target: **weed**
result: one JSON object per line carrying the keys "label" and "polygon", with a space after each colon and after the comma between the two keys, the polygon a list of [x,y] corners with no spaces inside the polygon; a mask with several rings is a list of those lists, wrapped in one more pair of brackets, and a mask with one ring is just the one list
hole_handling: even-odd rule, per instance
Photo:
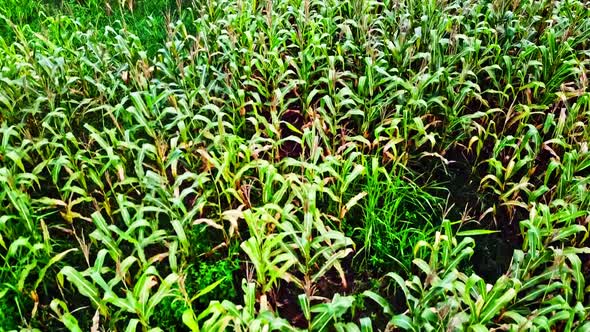
{"label": "weed", "polygon": [[367,182],[363,189],[367,194],[362,209],[363,213],[362,224],[357,241],[365,244],[357,255],[362,255],[365,268],[380,274],[384,272],[399,269],[409,271],[413,257],[412,249],[420,241],[427,240],[432,237],[437,221],[433,217],[442,213],[440,205],[443,201],[433,196],[407,178],[405,170],[401,169],[388,172],[385,168],[378,165],[377,159],[373,159],[366,178]]}

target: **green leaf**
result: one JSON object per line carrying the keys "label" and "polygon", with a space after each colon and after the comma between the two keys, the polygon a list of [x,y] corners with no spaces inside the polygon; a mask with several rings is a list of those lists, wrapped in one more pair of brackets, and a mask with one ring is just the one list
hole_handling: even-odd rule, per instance
{"label": "green leaf", "polygon": [[476,324],[469,327],[469,330],[473,332],[488,332],[489,330],[484,325],[480,324]]}
{"label": "green leaf", "polygon": [[106,315],[107,311],[106,307],[103,303],[101,299],[98,291],[95,286],[85,279],[83,275],[72,267],[66,265],[59,273],[63,275],[75,286],[76,286],[81,295],[88,297],[97,307],[100,310],[101,314]]}
{"label": "green leaf", "polygon": [[393,312],[390,305],[386,299],[379,295],[374,292],[367,290],[362,293],[362,296],[367,297],[371,299],[381,306],[382,310],[383,308],[383,313],[387,315],[391,315],[394,313]]}
{"label": "green leaf", "polygon": [[360,322],[361,332],[373,332],[373,329],[371,319],[368,317],[364,317],[360,319]]}
{"label": "green leaf", "polygon": [[466,237],[482,235],[487,235],[501,232],[496,230],[476,229],[472,229],[474,230],[469,230],[457,232],[456,235],[457,236],[466,236]]}
{"label": "green leaf", "polygon": [[336,294],[330,303],[323,303],[316,305],[311,308],[311,312],[318,314],[313,318],[311,324],[311,329],[318,331],[324,331],[327,327],[330,321],[336,320],[346,313],[351,307],[354,302],[354,296],[341,296],[338,294]]}
{"label": "green leaf", "polygon": [[180,243],[184,251],[188,250],[190,244],[184,230],[184,228],[180,221],[175,219],[171,221],[171,223]]}
{"label": "green leaf", "polygon": [[390,320],[390,324],[396,327],[398,327],[404,330],[411,331],[417,331],[414,327],[414,325],[412,321],[408,316],[404,315],[396,315]]}
{"label": "green leaf", "polygon": [[308,322],[311,318],[311,315],[310,302],[306,294],[300,294],[298,297],[299,304],[303,312],[304,316]]}
{"label": "green leaf", "polygon": [[127,325],[125,332],[135,332],[137,331],[137,327],[140,322],[139,320],[134,318],[135,319],[131,319]]}
{"label": "green leaf", "polygon": [[226,280],[226,278],[222,278],[202,289],[194,296],[190,299],[191,302],[209,293],[214,290],[217,286]]}
{"label": "green leaf", "polygon": [[551,242],[555,242],[562,241],[569,238],[574,235],[581,232],[585,232],[587,231],[585,227],[581,225],[575,224],[577,225],[572,225],[564,228],[558,229],[555,235],[551,238]]}
{"label": "green leaf", "polygon": [[146,313],[148,317],[152,315],[157,305],[166,297],[172,295],[171,289],[176,283],[179,279],[179,275],[172,273],[166,277],[161,283],[158,289],[149,299],[147,304],[147,308]]}
{"label": "green leaf", "polygon": [[60,319],[61,321],[69,331],[74,332],[82,332],[82,330],[79,326],[77,319],[71,314],[69,313],[65,313]]}
{"label": "green leaf", "polygon": [[506,307],[507,304],[514,299],[517,293],[514,288],[510,288],[501,296],[497,298],[493,298],[485,305],[481,315],[478,321],[484,324],[488,322],[498,314],[502,309]]}
{"label": "green leaf", "polygon": [[36,289],[43,280],[48,269],[54,264],[60,261],[69,253],[75,251],[79,250],[75,248],[72,248],[67,250],[52,257],[46,265],[41,270],[33,288]]}
{"label": "green leaf", "polygon": [[191,332],[199,332],[199,326],[195,318],[195,316],[193,310],[189,308],[184,311],[182,316],[182,320],[185,325],[189,328],[190,328]]}

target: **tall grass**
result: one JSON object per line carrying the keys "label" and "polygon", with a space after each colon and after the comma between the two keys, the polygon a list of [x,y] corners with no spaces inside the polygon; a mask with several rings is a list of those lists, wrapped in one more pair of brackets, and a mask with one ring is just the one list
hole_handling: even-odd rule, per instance
{"label": "tall grass", "polygon": [[[356,231],[360,234],[356,238],[358,243],[363,243],[363,247],[357,253],[362,260],[365,268],[373,273],[384,273],[384,271],[401,270],[409,272],[414,255],[413,250],[418,242],[431,239],[435,231],[435,227],[440,221],[433,216],[442,216],[442,207],[443,199],[434,196],[427,191],[434,192],[436,188],[433,183],[431,188],[423,188],[411,181],[405,169],[399,169],[390,171],[379,165],[378,158],[373,158],[368,168],[364,190],[366,195],[362,209],[361,225]],[[354,224],[353,219],[348,222]]]}

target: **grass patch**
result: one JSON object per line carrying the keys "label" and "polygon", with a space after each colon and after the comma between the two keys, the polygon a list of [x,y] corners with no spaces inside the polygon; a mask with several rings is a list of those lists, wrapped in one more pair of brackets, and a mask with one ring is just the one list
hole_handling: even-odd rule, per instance
{"label": "grass patch", "polygon": [[409,273],[414,255],[413,250],[419,241],[429,241],[440,224],[436,216],[442,215],[442,205],[445,201],[429,193],[436,189],[435,184],[430,184],[431,188],[420,187],[409,178],[406,169],[395,169],[390,171],[379,165],[376,158],[367,167],[366,184],[362,187],[367,196],[359,208],[362,212],[361,226],[354,231],[359,234],[353,237],[357,243],[363,243],[362,249],[357,252],[357,259],[362,262],[363,269],[377,275],[382,275],[384,271],[399,270]]}

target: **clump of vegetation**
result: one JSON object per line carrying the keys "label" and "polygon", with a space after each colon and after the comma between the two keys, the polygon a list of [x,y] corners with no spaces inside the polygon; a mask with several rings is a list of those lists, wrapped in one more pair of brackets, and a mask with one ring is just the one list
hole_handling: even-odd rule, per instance
{"label": "clump of vegetation", "polygon": [[10,2],[0,12],[0,330],[129,331],[387,331],[586,330],[590,328],[588,222],[590,218],[590,133],[586,125],[590,118],[590,10],[584,1],[480,0],[419,1],[301,0],[106,1]]}
{"label": "clump of vegetation", "polygon": [[[156,309],[151,323],[164,329],[173,329],[177,328],[182,319],[184,313],[188,310],[193,310],[188,304],[192,302],[193,308],[205,309],[211,300],[222,299],[233,301],[237,300],[237,291],[234,284],[234,274],[238,272],[239,266],[236,261],[231,261],[221,259],[210,263],[202,262],[189,266],[186,271],[186,276],[182,283],[184,290],[187,294],[196,294],[194,298],[188,303],[178,298],[173,297],[169,297],[163,300]],[[201,293],[201,290],[206,289],[212,285],[215,285],[215,293]]]}
{"label": "clump of vegetation", "polygon": [[[432,182],[429,188],[422,188],[411,180],[405,169],[388,171],[385,167],[379,166],[378,159],[373,158],[370,166],[366,168],[366,182],[362,192],[366,194],[362,206],[357,207],[362,211],[358,227],[354,233],[359,235],[354,237],[357,243],[363,243],[357,254],[360,261],[360,270],[364,269],[378,275],[383,274],[387,271],[400,270],[409,271],[414,257],[413,250],[420,241],[431,239],[436,231],[435,225],[441,221],[432,216],[442,216],[442,206],[444,199],[432,195],[437,189]],[[353,219],[359,216],[348,216],[347,221],[351,226],[355,224]]]}

